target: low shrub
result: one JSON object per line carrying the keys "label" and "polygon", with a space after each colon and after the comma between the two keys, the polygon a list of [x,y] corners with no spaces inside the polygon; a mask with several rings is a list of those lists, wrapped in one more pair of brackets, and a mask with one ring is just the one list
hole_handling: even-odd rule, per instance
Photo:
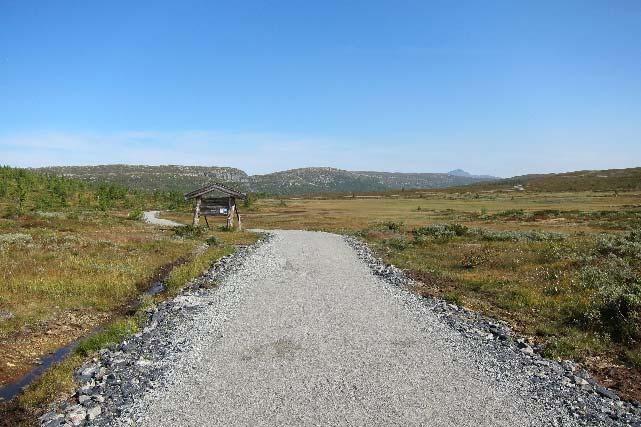
{"label": "low shrub", "polygon": [[474,248],[464,253],[461,262],[461,266],[466,269],[472,269],[488,263],[493,255],[488,248],[478,247],[480,248]]}
{"label": "low shrub", "polygon": [[454,304],[458,306],[462,306],[463,304],[463,300],[459,292],[453,291],[448,291],[450,292],[446,292],[442,295],[443,299],[449,303]]}
{"label": "low shrub", "polygon": [[412,243],[417,246],[420,246],[428,242],[429,241],[425,236],[421,235],[413,234],[413,239]]}
{"label": "low shrub", "polygon": [[548,241],[537,251],[537,256],[539,263],[554,263],[562,260],[579,263],[582,258],[588,249],[573,241],[567,240],[569,241]]}
{"label": "low shrub", "polygon": [[128,218],[129,219],[138,221],[143,219],[143,212],[140,208],[136,208],[129,213]]}
{"label": "low shrub", "polygon": [[493,218],[508,220],[528,220],[533,218],[533,213],[526,212],[521,209],[511,209],[509,210],[502,211],[493,215]]}
{"label": "low shrub", "polygon": [[220,239],[219,239],[215,236],[210,236],[205,241],[208,246],[217,246],[221,244]]}
{"label": "low shrub", "polygon": [[14,243],[30,243],[33,239],[30,234],[22,233],[8,233],[4,234],[0,234],[0,244],[7,243],[7,244]]}
{"label": "low shrub", "polygon": [[468,227],[463,225],[454,223],[455,224],[448,224],[447,223],[446,228],[452,231],[458,236],[462,236],[468,233],[468,229],[469,231]]}
{"label": "low shrub", "polygon": [[391,231],[400,231],[404,225],[404,222],[386,221],[380,224],[380,228],[385,229]]}
{"label": "low shrub", "polygon": [[468,231],[468,227],[458,224],[435,224],[417,228],[412,231],[412,232],[415,237],[428,236],[440,240],[448,240],[454,237],[466,235]]}
{"label": "low shrub", "polygon": [[614,340],[630,345],[641,340],[641,230],[635,230],[628,233],[619,235],[603,235],[599,237],[593,253],[582,260],[585,264],[580,273],[580,280],[584,288],[591,291],[591,299],[583,317],[584,327],[605,331],[611,335]]}
{"label": "low shrub", "polygon": [[585,314],[586,326],[606,331],[618,342],[631,343],[641,338],[641,274],[621,257],[611,254],[605,258],[583,268],[580,275],[582,285],[586,288],[593,291],[589,308]]}
{"label": "low shrub", "polygon": [[568,329],[564,335],[559,336],[555,333],[550,337],[544,349],[543,353],[545,357],[567,359],[571,359],[579,357],[583,358],[604,352],[612,343],[608,336],[599,333],[595,334],[575,329]]}
{"label": "low shrub", "polygon": [[189,225],[186,225],[173,228],[174,235],[181,238],[197,238],[202,236],[204,232],[203,228],[199,226]]}
{"label": "low shrub", "polygon": [[563,211],[556,209],[542,209],[544,210],[539,210],[532,212],[532,215],[536,218],[544,219],[549,218],[557,218],[563,215]]}
{"label": "low shrub", "polygon": [[406,239],[400,238],[393,238],[385,241],[386,245],[390,247],[397,250],[401,251],[406,249],[410,246],[408,241]]}
{"label": "low shrub", "polygon": [[634,367],[638,369],[641,369],[641,348],[635,348],[637,349],[633,349],[625,350],[624,354],[625,358],[626,361]]}
{"label": "low shrub", "polygon": [[497,231],[480,228],[470,229],[470,233],[486,241],[530,241],[534,242],[553,241],[559,241],[567,239],[567,235],[563,233],[544,231],[531,230],[525,231]]}
{"label": "low shrub", "polygon": [[255,197],[255,196],[251,194],[247,194],[247,195],[243,202],[243,206],[245,209],[246,210],[252,210],[254,205]]}
{"label": "low shrub", "polygon": [[632,231],[623,235],[603,235],[598,239],[596,251],[599,255],[615,255],[621,257],[626,257],[635,258],[641,261],[641,229]]}
{"label": "low shrub", "polygon": [[21,210],[20,210],[17,205],[11,204],[7,206],[2,214],[2,218],[8,219],[12,219],[16,218],[21,215]]}
{"label": "low shrub", "polygon": [[79,221],[80,219],[80,213],[76,210],[72,210],[74,211],[71,211],[66,214],[66,218],[70,220]]}
{"label": "low shrub", "polygon": [[111,344],[118,344],[125,338],[135,333],[138,329],[138,325],[135,319],[129,318],[115,321],[107,326],[99,332],[81,341],[75,351],[78,354],[86,357],[99,350]]}

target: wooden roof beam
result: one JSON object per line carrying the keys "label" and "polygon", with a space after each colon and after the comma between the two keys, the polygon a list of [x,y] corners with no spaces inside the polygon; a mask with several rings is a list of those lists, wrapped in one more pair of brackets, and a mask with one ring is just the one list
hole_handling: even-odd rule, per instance
{"label": "wooden roof beam", "polygon": [[247,195],[241,192],[234,190],[219,183],[212,183],[205,186],[185,194],[184,193],[184,198],[187,200],[202,196],[206,194],[214,191],[218,191],[228,195],[232,197],[238,198],[243,200],[247,198]]}

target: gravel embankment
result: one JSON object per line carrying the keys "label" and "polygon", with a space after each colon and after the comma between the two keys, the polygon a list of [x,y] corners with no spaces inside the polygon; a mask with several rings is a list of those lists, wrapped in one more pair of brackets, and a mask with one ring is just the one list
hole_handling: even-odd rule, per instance
{"label": "gravel embankment", "polygon": [[[43,418],[43,425],[59,425],[66,421],[102,425],[176,426],[183,425],[404,425],[461,426],[638,425],[639,409],[621,401],[610,391],[602,388],[572,364],[544,360],[526,343],[517,341],[506,326],[440,301],[421,298],[407,291],[408,279],[397,269],[379,263],[361,242],[332,234],[297,231],[277,231],[265,244],[231,257],[179,297],[160,306],[151,316],[147,329],[114,351],[103,351],[100,358],[80,371],[83,384],[75,398],[80,403],[66,407],[62,418],[53,412]],[[214,289],[203,289],[197,285],[213,280],[221,285]]]}

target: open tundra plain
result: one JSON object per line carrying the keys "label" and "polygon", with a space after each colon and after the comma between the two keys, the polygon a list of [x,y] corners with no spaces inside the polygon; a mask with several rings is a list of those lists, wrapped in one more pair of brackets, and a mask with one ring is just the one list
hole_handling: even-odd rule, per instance
{"label": "open tundra plain", "polygon": [[[191,223],[190,207],[176,203],[173,196],[116,195],[109,206],[96,205],[95,189],[83,188],[63,205],[45,210],[25,206],[22,212],[8,212],[0,222],[2,229],[2,380],[6,390],[59,348],[67,349],[56,363],[3,406],[5,424],[189,425],[314,424],[555,425],[633,425],[638,422],[639,376],[639,237],[641,198],[636,192],[417,191],[313,198],[257,199],[239,206],[245,229],[265,229],[265,233],[227,231],[215,220],[209,229],[175,225]],[[142,212],[140,208],[161,208],[161,212]]]}

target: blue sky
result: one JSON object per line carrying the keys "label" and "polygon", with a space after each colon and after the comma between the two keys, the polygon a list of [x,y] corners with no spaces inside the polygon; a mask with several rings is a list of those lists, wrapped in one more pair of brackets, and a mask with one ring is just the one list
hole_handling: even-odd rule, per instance
{"label": "blue sky", "polygon": [[19,166],[117,163],[227,165],[258,173],[307,166],[332,166],[346,169],[427,172],[464,168],[472,172],[508,176],[526,173],[641,166],[641,2],[635,1],[355,1],[129,2],[0,0],[0,164]]}

